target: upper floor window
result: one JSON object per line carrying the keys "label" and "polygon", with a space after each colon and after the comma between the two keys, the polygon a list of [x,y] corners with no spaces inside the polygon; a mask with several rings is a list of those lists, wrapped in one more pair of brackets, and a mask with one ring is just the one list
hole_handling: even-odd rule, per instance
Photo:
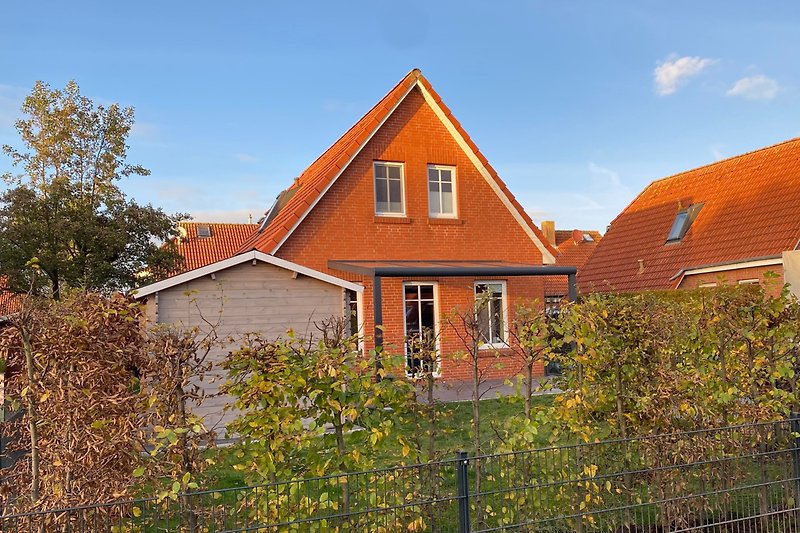
{"label": "upper floor window", "polygon": [[377,215],[392,216],[405,216],[403,172],[403,163],[374,162],[375,211]]}
{"label": "upper floor window", "polygon": [[690,205],[689,207],[678,212],[668,235],[667,239],[667,243],[676,242],[681,241],[704,204],[701,203]]}
{"label": "upper floor window", "polygon": [[455,193],[455,168],[451,167],[435,165],[428,165],[429,215],[432,218],[453,218],[456,216]]}

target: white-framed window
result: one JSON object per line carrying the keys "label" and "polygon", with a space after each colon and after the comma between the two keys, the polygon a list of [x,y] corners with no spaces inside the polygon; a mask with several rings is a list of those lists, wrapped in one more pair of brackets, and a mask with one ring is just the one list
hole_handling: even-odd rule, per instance
{"label": "white-framed window", "polygon": [[715,282],[709,282],[705,283],[702,283],[697,286],[700,288],[712,288],[717,287],[717,283]]}
{"label": "white-framed window", "polygon": [[506,283],[502,281],[476,281],[474,287],[477,325],[482,347],[491,348],[505,347],[507,339],[507,302]]}
{"label": "white-framed window", "polygon": [[430,371],[436,378],[440,373],[440,358],[438,340],[437,300],[436,296],[437,288],[435,282],[405,282],[403,285],[405,349],[406,363],[406,374],[411,377],[418,377]]}
{"label": "white-framed window", "polygon": [[558,316],[560,312],[561,305],[566,295],[546,295],[544,299],[544,311],[547,316]]}
{"label": "white-framed window", "polygon": [[456,167],[436,165],[428,165],[427,171],[428,177],[429,218],[455,218],[457,213],[456,208]]}
{"label": "white-framed window", "polygon": [[759,284],[760,282],[761,281],[757,278],[752,278],[750,279],[746,279],[738,280],[738,284],[741,285]]}
{"label": "white-framed window", "polygon": [[373,166],[374,176],[375,202],[375,214],[381,216],[405,216],[404,187],[404,168],[402,163],[378,162],[374,162]]}

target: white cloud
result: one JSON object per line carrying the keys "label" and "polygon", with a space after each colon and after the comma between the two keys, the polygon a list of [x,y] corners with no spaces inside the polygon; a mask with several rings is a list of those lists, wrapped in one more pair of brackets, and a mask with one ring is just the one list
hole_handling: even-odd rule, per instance
{"label": "white cloud", "polygon": [[259,210],[247,209],[233,209],[229,210],[194,210],[190,213],[194,220],[202,222],[248,223],[250,217],[252,217],[253,222],[257,221],[263,214],[263,209]]}
{"label": "white cloud", "polygon": [[781,89],[779,83],[773,79],[763,75],[756,75],[742,78],[735,82],[732,88],[727,91],[727,96],[736,96],[751,100],[770,100],[776,97]]}
{"label": "white cloud", "polygon": [[9,128],[13,128],[16,120],[22,117],[21,107],[24,99],[28,91],[24,88],[16,86],[0,84],[0,129]]}
{"label": "white cloud", "polygon": [[257,157],[250,154],[244,153],[233,153],[233,158],[241,162],[248,163],[252,163],[258,161]]}
{"label": "white cloud", "polygon": [[322,108],[325,112],[333,113],[350,112],[357,110],[361,107],[359,102],[342,100],[340,99],[330,98],[323,101]]}
{"label": "white cloud", "polygon": [[699,74],[708,67],[715,63],[715,59],[703,58],[696,56],[690,56],[678,57],[674,54],[665,60],[661,61],[654,71],[654,80],[657,94],[665,96],[673,93],[690,78]]}
{"label": "white cloud", "polygon": [[509,178],[509,185],[530,216],[538,223],[544,220],[555,220],[558,229],[570,229],[575,228],[599,230],[604,233],[607,225],[633,198],[634,192],[626,184],[619,172],[591,161],[581,164],[554,165],[525,163],[508,165],[498,169],[501,175]]}
{"label": "white cloud", "polygon": [[157,126],[152,123],[141,121],[133,122],[130,132],[130,137],[133,139],[152,140],[158,136],[159,131]]}

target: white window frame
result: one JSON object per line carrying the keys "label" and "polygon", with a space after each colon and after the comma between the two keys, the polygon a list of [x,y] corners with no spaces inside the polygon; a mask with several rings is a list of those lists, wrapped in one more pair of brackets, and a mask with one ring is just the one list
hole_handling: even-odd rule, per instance
{"label": "white window frame", "polygon": [[[477,295],[476,290],[478,285],[484,285],[499,284],[502,288],[502,303],[503,325],[503,334],[504,340],[500,342],[490,343],[483,343],[479,344],[479,349],[502,349],[508,347],[509,330],[508,311],[508,299],[507,282],[504,280],[475,280],[473,284],[473,303],[477,302]],[[477,308],[475,310],[477,313]]]}
{"label": "white window frame", "polygon": [[435,368],[432,374],[434,378],[441,377],[442,362],[440,340],[439,300],[439,287],[437,282],[433,281],[407,281],[402,283],[403,332],[404,336],[403,342],[404,370],[407,377],[413,377],[414,375],[408,371],[407,360],[408,354],[406,353],[407,347],[405,337],[407,333],[407,326],[405,310],[405,291],[407,286],[412,286],[433,285],[434,319],[434,330],[436,355]]}
{"label": "white window frame", "polygon": [[[426,188],[428,195],[428,214],[429,218],[440,219],[454,219],[458,218],[457,187],[456,181],[457,181],[456,167],[447,165],[428,164],[426,171]],[[452,180],[451,181],[452,187],[453,211],[451,214],[437,213],[432,213],[430,210],[430,177],[428,173],[430,169],[437,170],[447,170],[451,171]],[[439,191],[440,199],[440,208],[441,206],[441,186]],[[437,183],[441,184],[441,180]]]}
{"label": "white window frame", "polygon": [[738,280],[738,284],[741,285],[760,284],[760,279],[758,278],[751,278],[747,279],[742,279]]}
{"label": "white window frame", "polygon": [[[376,216],[387,217],[406,217],[405,186],[405,182],[404,163],[381,161],[373,161],[373,168],[372,179],[374,195],[374,212]],[[390,212],[383,212],[378,210],[377,201],[377,190],[378,192],[376,169],[378,166],[393,167],[397,167],[400,169],[401,193],[401,205],[402,209],[400,213]],[[387,199],[388,197],[388,190],[387,192]]]}
{"label": "white window frame", "polygon": [[712,288],[717,287],[717,283],[715,282],[705,282],[707,283],[702,283],[698,285],[698,288]]}
{"label": "white window frame", "polygon": [[[364,312],[363,291],[353,291],[356,295],[356,309],[358,345],[358,351],[366,355],[366,351],[364,333]],[[347,304],[348,302],[347,292],[349,289],[342,288],[343,310],[343,316],[349,321],[349,316],[350,310]]]}

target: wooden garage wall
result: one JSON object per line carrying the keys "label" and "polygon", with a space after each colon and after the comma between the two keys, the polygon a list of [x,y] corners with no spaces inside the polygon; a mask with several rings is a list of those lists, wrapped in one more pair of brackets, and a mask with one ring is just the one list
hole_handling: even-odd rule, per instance
{"label": "wooden garage wall", "polygon": [[[257,332],[268,338],[283,337],[291,327],[298,335],[317,333],[314,323],[332,316],[342,316],[344,311],[343,288],[301,275],[293,276],[294,272],[261,262],[254,264],[247,262],[216,273],[215,279],[205,276],[158,293],[157,322],[209,329],[204,319],[215,325],[219,339],[230,337],[237,339],[248,333]],[[202,405],[194,411],[205,418],[206,424],[222,433],[225,424],[236,415],[223,411],[224,404],[231,402],[227,396],[214,396],[205,399]],[[214,368],[205,379],[204,386],[207,395],[216,395],[225,378],[218,364],[230,350],[236,349],[236,342],[216,348],[210,355]],[[154,294],[148,297],[147,314],[149,319],[154,319]]]}

